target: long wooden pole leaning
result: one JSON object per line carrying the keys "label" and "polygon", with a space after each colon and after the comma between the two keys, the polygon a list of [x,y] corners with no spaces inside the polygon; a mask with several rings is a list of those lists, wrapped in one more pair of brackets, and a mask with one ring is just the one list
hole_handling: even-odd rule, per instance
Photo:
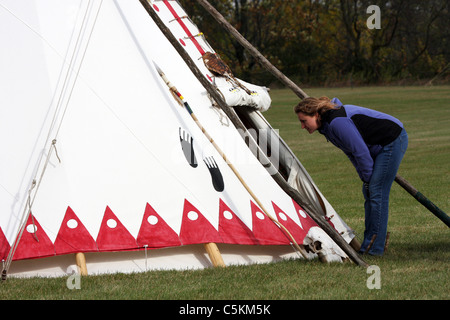
{"label": "long wooden pole leaning", "polygon": [[395,181],[403,188],[412,196],[432,213],[437,217],[449,227],[450,227],[450,217],[432,202],[414,187],[406,180],[402,177],[396,174]]}
{"label": "long wooden pole leaning", "polygon": [[191,108],[187,102],[181,94],[177,89],[168,79],[164,73],[159,67],[156,63],[154,63],[157,70],[159,74],[166,84],[170,90],[177,96],[184,106],[194,121],[205,136],[214,147],[233,172],[240,182],[255,201],[263,212],[273,223],[277,225],[292,243],[295,249],[307,260],[307,255],[306,250],[299,245],[291,234],[284,226],[271,216],[262,203],[246,182],[242,177],[236,168],[229,160],[225,154],[206,130],[200,122]]}

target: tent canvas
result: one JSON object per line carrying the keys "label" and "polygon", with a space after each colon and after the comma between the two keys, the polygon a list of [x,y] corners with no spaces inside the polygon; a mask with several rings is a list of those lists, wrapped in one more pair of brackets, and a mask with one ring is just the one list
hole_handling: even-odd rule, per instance
{"label": "tent canvas", "polygon": [[[6,47],[0,53],[0,111],[0,141],[3,152],[0,162],[0,254],[4,262],[11,263],[9,275],[66,275],[77,269],[73,253],[85,252],[89,273],[130,272],[152,269],[203,268],[211,265],[202,244],[218,242],[225,264],[265,262],[285,257],[298,257],[285,234],[268,219],[201,131],[170,93],[156,70],[153,61],[158,64],[184,95],[202,123],[264,205],[279,222],[286,226],[299,244],[306,245],[319,241],[330,249],[330,255],[340,259],[346,256],[298,204],[282,190],[252,153],[238,131],[221,110],[215,107],[204,88],[138,1],[35,0],[31,1],[0,0],[0,40]],[[201,60],[201,50],[212,50],[191,21],[177,1],[151,1],[153,8],[212,83],[221,82],[206,69]],[[248,84],[256,93],[254,99],[245,104],[265,104],[269,98],[264,88]],[[223,92],[234,90],[222,81]]]}

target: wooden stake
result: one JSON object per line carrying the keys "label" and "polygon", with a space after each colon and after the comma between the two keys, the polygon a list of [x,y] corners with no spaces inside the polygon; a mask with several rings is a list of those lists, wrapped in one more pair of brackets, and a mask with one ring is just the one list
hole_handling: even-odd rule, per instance
{"label": "wooden stake", "polygon": [[372,238],[364,253],[366,254],[371,248],[377,236],[375,233],[372,237]]}
{"label": "wooden stake", "polygon": [[216,243],[205,243],[204,246],[214,267],[225,267],[225,264],[223,260],[220,252]]}
{"label": "wooden stake", "polygon": [[387,234],[384,248],[384,252],[386,253],[388,249],[390,234],[390,232],[387,232]]}
{"label": "wooden stake", "polygon": [[85,276],[89,275],[88,274],[86,263],[85,254],[80,252],[75,254],[76,262],[77,265],[79,270],[80,275]]}

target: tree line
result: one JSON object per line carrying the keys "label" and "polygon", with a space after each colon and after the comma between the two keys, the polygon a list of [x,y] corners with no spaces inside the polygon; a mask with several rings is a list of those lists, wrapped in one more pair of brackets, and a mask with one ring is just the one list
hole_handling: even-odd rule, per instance
{"label": "tree line", "polygon": [[[448,83],[450,76],[449,58],[450,54],[450,1],[446,0],[251,0],[210,0],[210,2],[233,26],[280,70],[293,80],[304,85],[374,84],[400,82],[409,82]],[[247,81],[267,85],[273,84],[274,78],[258,64],[232,36],[222,29],[212,17],[194,0],[179,0],[189,15],[224,61],[229,64],[235,75]]]}

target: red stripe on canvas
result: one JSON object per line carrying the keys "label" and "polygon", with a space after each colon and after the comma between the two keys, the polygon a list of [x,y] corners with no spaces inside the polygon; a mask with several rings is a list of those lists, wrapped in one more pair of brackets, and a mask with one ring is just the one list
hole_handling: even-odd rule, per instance
{"label": "red stripe on canvas", "polygon": [[188,28],[171,5],[168,0],[164,0],[163,3],[165,4],[176,20],[180,25],[186,33],[189,38],[193,43],[199,51],[202,56],[205,52],[199,43],[192,34]]}

